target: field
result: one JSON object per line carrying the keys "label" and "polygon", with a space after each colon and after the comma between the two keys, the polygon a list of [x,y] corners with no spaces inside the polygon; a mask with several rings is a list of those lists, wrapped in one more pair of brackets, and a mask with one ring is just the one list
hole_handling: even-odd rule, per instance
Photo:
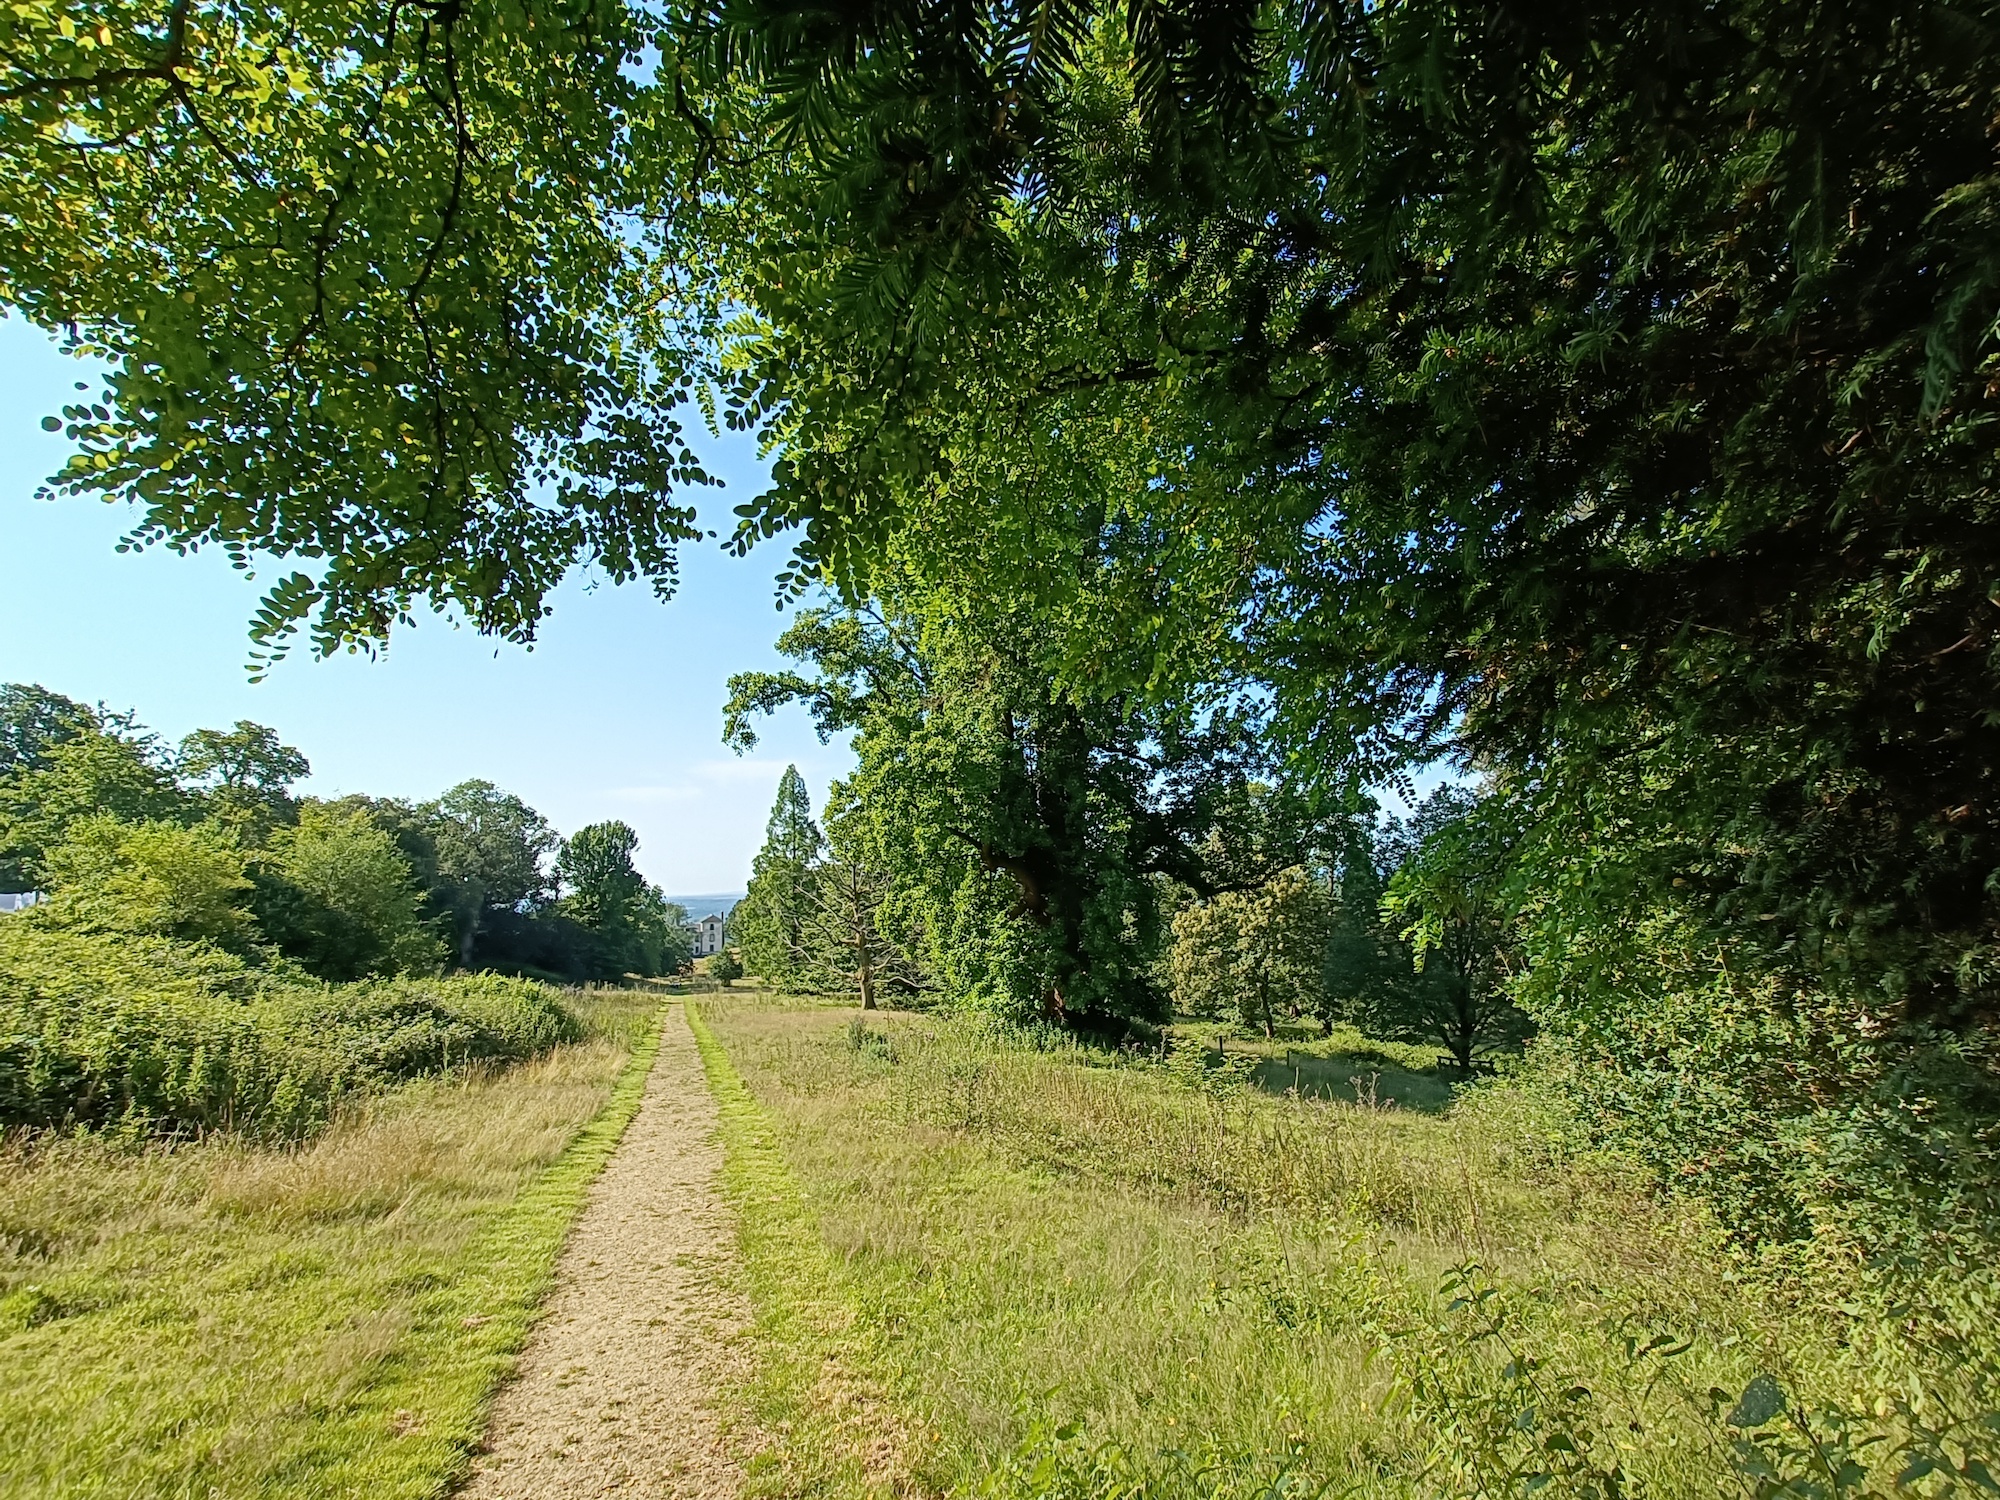
{"label": "field", "polygon": [[[1967,1444],[1984,1365],[1923,1369],[1852,1302],[1847,1280],[1745,1261],[1698,1211],[1664,1198],[1628,1166],[1584,1149],[1559,1110],[1516,1082],[1453,1083],[1419,1054],[1346,1034],[1263,1044],[1188,1025],[1165,1052],[1101,1050],[959,1020],[704,988],[688,1014],[719,1123],[734,1245],[692,1284],[689,1318],[748,1297],[749,1326],[728,1335],[697,1396],[751,1497],[965,1496],[1001,1500],[1256,1500],[1528,1493],[1583,1497],[1947,1495],[1983,1473]],[[350,1101],[304,1145],[225,1133],[172,1143],[107,1132],[16,1136],[0,1164],[0,1500],[86,1496],[445,1496],[465,1469],[586,1190],[632,1115],[656,1041],[660,993],[574,995],[588,1037],[511,1068],[484,1064]],[[594,1292],[629,1316],[629,1285]]]}
{"label": "field", "polygon": [[1866,1434],[1840,1418],[1792,1420],[1775,1411],[1887,1410],[1888,1351],[1830,1304],[1831,1284],[1809,1301],[1732,1262],[1701,1215],[1662,1203],[1617,1163],[1585,1155],[1522,1091],[1486,1087],[1439,1111],[1272,1096],[1253,1085],[1268,1059],[1218,1067],[1207,1039],[1160,1064],[1066,1048],[1045,1051],[953,1021],[746,999],[700,1005],[758,1318],[760,1374],[739,1394],[763,1440],[753,1492],[774,1495],[946,1492],[1001,1496],[1843,1493],[1914,1464],[1927,1440],[1889,1422]]}
{"label": "field", "polygon": [[509,1365],[584,1191],[636,1104],[659,998],[648,993],[609,991],[569,997],[589,1037],[512,1068],[480,1068],[420,1081],[344,1107],[326,1131],[299,1148],[262,1147],[229,1134],[173,1145],[124,1143],[106,1136],[19,1137],[0,1154],[0,1495],[12,1500],[91,1496],[367,1495],[372,1500],[439,1494],[480,1434],[487,1395]]}

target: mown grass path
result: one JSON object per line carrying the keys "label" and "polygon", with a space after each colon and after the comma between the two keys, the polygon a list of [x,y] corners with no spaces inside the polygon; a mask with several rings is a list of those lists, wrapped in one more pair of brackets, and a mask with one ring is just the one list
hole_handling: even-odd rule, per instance
{"label": "mown grass path", "polygon": [[640,1109],[593,1189],[557,1266],[556,1285],[524,1350],[517,1377],[494,1402],[485,1450],[460,1494],[468,1500],[567,1500],[571,1497],[673,1496],[678,1500],[705,1500],[737,1494],[741,1474],[726,1444],[713,1393],[734,1383],[747,1307],[736,1291],[734,1222],[718,1190],[717,1108],[681,1005],[670,1010]]}

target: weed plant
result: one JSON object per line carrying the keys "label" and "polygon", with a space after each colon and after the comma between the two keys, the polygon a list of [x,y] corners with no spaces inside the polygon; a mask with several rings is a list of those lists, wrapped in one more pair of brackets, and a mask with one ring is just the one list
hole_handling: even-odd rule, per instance
{"label": "weed plant", "polygon": [[1503,1081],[1468,1087],[1444,1114],[1270,1096],[1249,1085],[1254,1059],[1219,1068],[1205,1046],[1147,1062],[929,1017],[880,1019],[769,1004],[705,1006],[829,1253],[859,1331],[848,1344],[902,1412],[917,1482],[935,1491],[1013,1497],[1364,1495],[1784,1496],[1953,1492],[1988,1475],[1991,1349],[1953,1363],[1911,1347],[1893,1373],[1881,1361],[1885,1333],[1854,1294],[1859,1269],[1828,1262],[1810,1282],[1764,1275],[1696,1208],[1660,1198],[1643,1171],[1587,1149],[1570,1116],[1528,1087]]}

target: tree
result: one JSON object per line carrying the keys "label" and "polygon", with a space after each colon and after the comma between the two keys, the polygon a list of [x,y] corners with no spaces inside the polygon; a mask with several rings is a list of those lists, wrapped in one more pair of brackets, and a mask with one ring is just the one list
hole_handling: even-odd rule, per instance
{"label": "tree", "polygon": [[648,975],[669,975],[686,971],[692,965],[694,944],[687,911],[681,905],[666,900],[656,888],[649,885],[632,920],[642,962],[638,971]]}
{"label": "tree", "polygon": [[586,925],[609,929],[623,923],[646,883],[631,861],[639,841],[636,832],[623,822],[613,821],[584,827],[562,842],[556,858],[556,874],[565,891],[563,900],[571,915]]}
{"label": "tree", "polygon": [[447,881],[454,918],[455,951],[461,968],[472,965],[475,946],[492,913],[519,910],[547,896],[548,879],[543,864],[558,842],[557,835],[542,816],[518,798],[481,779],[458,784],[426,808],[442,880]]}
{"label": "tree", "polygon": [[925,613],[806,611],[780,641],[780,649],[811,671],[733,677],[724,734],[741,749],[755,743],[750,718],[796,701],[808,707],[823,735],[852,730],[859,764],[844,793],[857,812],[853,847],[892,887],[885,901],[899,928],[924,933],[926,966],[949,996],[964,1003],[1114,1029],[1162,1011],[1151,969],[1161,941],[1157,877],[1169,876],[1206,895],[1257,885],[1284,862],[1275,841],[1247,852],[1216,834],[1244,818],[1257,772],[1268,772],[1253,717],[1241,704],[1154,704],[1137,694],[1083,700],[1059,692],[1036,652],[1043,635],[1032,616],[983,617],[934,604]]}
{"label": "tree", "polygon": [[809,963],[804,930],[812,900],[813,867],[823,848],[822,834],[813,819],[809,792],[795,765],[786,766],[768,819],[766,839],[754,861],[745,897],[730,913],[730,929],[746,969],[776,986],[790,986],[801,982]]}
{"label": "tree", "polygon": [[735,980],[744,976],[745,970],[735,951],[726,947],[710,960],[709,975],[726,987]]}
{"label": "tree", "polygon": [[1240,901],[1224,896],[1212,901],[1187,903],[1174,913],[1171,924],[1171,939],[1164,967],[1166,982],[1177,1011],[1213,1020],[1236,1011],[1242,991],[1239,974],[1237,944]]}
{"label": "tree", "polygon": [[186,819],[192,810],[151,738],[122,724],[106,728],[84,728],[68,738],[43,746],[32,765],[24,760],[0,776],[0,886],[31,890],[46,879],[45,859],[49,850],[65,841],[69,828],[80,820],[100,815],[136,822]]}
{"label": "tree", "polygon": [[244,856],[229,828],[210,822],[190,826],[158,820],[130,822],[109,814],[93,814],[72,821],[43,857],[43,872],[52,892],[45,919],[116,932],[152,935],[241,949],[254,941],[258,930],[246,902],[252,887],[246,875]]}
{"label": "tree", "polygon": [[47,750],[83,732],[102,729],[102,716],[87,706],[35,684],[0,683],[0,776],[17,769],[35,770],[42,766]]}
{"label": "tree", "polygon": [[435,972],[444,958],[444,945],[423,911],[423,895],[398,844],[360,809],[310,802],[300,809],[296,824],[276,828],[252,873],[258,887],[253,903],[264,935],[320,978],[344,982],[375,974]]}
{"label": "tree", "polygon": [[1338,853],[1337,887],[1322,974],[1326,1022],[1345,1021],[1366,1032],[1390,1035],[1416,976],[1416,959],[1408,943],[1383,915],[1382,902],[1387,879],[1394,874],[1407,851],[1405,831],[1393,824],[1388,828],[1358,827]]}
{"label": "tree", "polygon": [[310,764],[302,753],[282,743],[273,729],[240,719],[231,731],[199,729],[182,739],[176,765],[179,778],[200,792],[208,803],[211,817],[242,827],[251,841],[260,841],[272,828],[295,818],[298,810],[290,794],[292,785],[310,774]]}
{"label": "tree", "polygon": [[837,784],[827,819],[826,853],[810,868],[804,888],[805,912],[801,935],[808,987],[856,993],[864,1010],[877,1009],[878,997],[886,986],[913,994],[925,984],[912,944],[893,939],[892,881],[886,872],[869,863],[865,850],[866,812],[845,795],[847,789]]}
{"label": "tree", "polygon": [[[1897,994],[1910,1022],[1983,1027],[2000,1004],[2000,731],[1992,727],[1996,357],[1991,161],[1994,3],[1800,7],[1762,0],[1623,6],[1044,4],[952,12],[907,1],[808,16],[769,0],[681,8],[657,27],[614,5],[576,25],[530,9],[403,11],[394,5],[234,10],[148,0],[97,31],[23,16],[0,68],[0,301],[108,356],[109,389],[66,414],[80,450],[62,483],[140,501],[143,539],[319,558],[278,582],[252,629],[267,645],[309,617],[320,649],[375,639],[426,593],[505,635],[531,634],[548,589],[581,556],[664,583],[693,521],[670,491],[698,480],[671,415],[693,385],[784,454],[735,539],[799,538],[788,584],[824,577],[854,601],[896,575],[1038,608],[1063,638],[1044,664],[1075,695],[1210,684],[1217,655],[1248,657],[1291,749],[1350,777],[1460,751],[1581,790],[1648,755],[1638,810],[1689,858],[1720,847],[1706,919],[1734,946],[1816,954],[1827,982]],[[1649,880],[1619,920],[1674,899]]]}
{"label": "tree", "polygon": [[701,136],[641,80],[653,25],[613,0],[408,8],[388,0],[122,0],[87,27],[46,5],[14,15],[0,72],[0,302],[103,362],[105,389],[56,418],[81,448],[56,488],[122,495],[141,506],[140,542],[216,542],[247,568],[256,549],[312,561],[307,571],[278,570],[253,627],[262,653],[308,618],[320,650],[381,636],[416,592],[454,600],[480,626],[519,638],[533,634],[544,592],[578,555],[670,587],[676,542],[699,537],[691,510],[661,498],[705,478],[678,434],[684,359],[640,347],[634,328],[658,316],[660,288],[642,277],[634,217],[663,225],[683,211],[671,161]]}
{"label": "tree", "polygon": [[1269,1038],[1278,1016],[1322,1015],[1322,972],[1331,930],[1331,903],[1324,883],[1305,869],[1292,868],[1251,892],[1222,894],[1210,902],[1188,905],[1175,915],[1168,968],[1177,1004],[1191,1013],[1212,1016],[1233,1011],[1245,1026],[1259,1028]]}
{"label": "tree", "polygon": [[1408,981],[1381,990],[1376,1011],[1388,1033],[1445,1045],[1458,1067],[1469,1072],[1484,1052],[1519,1043],[1532,1028],[1506,991],[1513,946],[1506,888],[1511,876],[1509,837],[1497,798],[1481,801],[1462,789],[1444,786],[1416,810],[1410,821],[1408,854],[1389,881],[1382,903],[1383,914],[1401,925],[1400,936],[1410,944],[1417,972]]}
{"label": "tree", "polygon": [[1992,4],[1801,8],[1769,3],[1472,8],[1425,1],[1391,6],[1001,7],[972,23],[907,3],[813,18],[754,2],[697,13],[762,105],[770,170],[748,182],[773,252],[747,274],[737,411],[770,419],[784,459],[738,537],[803,536],[794,573],[865,593],[884,572],[1044,603],[1075,637],[1053,664],[1075,692],[1198,675],[1235,623],[1293,750],[1336,771],[1387,772],[1454,751],[1543,782],[1557,801],[1606,800],[1635,837],[1586,898],[1612,930],[1697,900],[1717,942],[1780,965],[1808,953],[1822,984],[1896,995],[1910,1022],[1980,1029],[2000,1014],[2000,731],[1994,730],[1996,519],[2000,266],[1987,256],[1996,13]]}
{"label": "tree", "polygon": [[615,978],[631,972],[649,975],[675,971],[686,963],[693,947],[683,928],[684,913],[669,903],[638,873],[631,860],[639,842],[636,832],[620,821],[585,826],[563,843],[556,859],[556,874],[566,890],[556,909],[591,935],[590,977]]}

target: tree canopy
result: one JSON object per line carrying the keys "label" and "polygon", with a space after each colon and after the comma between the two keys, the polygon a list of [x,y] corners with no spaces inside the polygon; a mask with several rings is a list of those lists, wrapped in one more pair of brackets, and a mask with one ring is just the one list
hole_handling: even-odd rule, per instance
{"label": "tree canopy", "polygon": [[1262,880],[1277,852],[1248,838],[1253,778],[1270,767],[1248,712],[1225,705],[1153,707],[1136,695],[1078,700],[1059,693],[1037,656],[1043,632],[1030,617],[966,617],[938,609],[928,613],[805,611],[778,644],[804,671],[734,676],[724,733],[740,749],[755,745],[755,717],[794,703],[805,705],[821,733],[853,732],[859,766],[838,788],[851,855],[888,878],[894,890],[885,920],[923,934],[931,966],[949,992],[1011,1011],[1086,1019],[1158,1015],[1163,1002],[1148,972],[1159,933],[1159,882],[1170,879],[1207,894]]}
{"label": "tree canopy", "polygon": [[1331,776],[1377,775],[1453,752],[1501,761],[1569,798],[1627,773],[1642,868],[1611,881],[1669,890],[1742,943],[1800,952],[1947,1025],[1992,1015],[2000,920],[1994,649],[1995,188],[1996,6],[1682,1],[1652,6],[1059,4],[968,14],[904,1],[846,13],[736,0],[658,18],[611,3],[230,5],[139,0],[82,29],[45,5],[6,20],[0,300],[107,360],[107,389],[63,418],[80,449],[58,485],[140,500],[139,539],[293,558],[253,627],[267,647],[308,618],[321,649],[376,640],[420,598],[454,604],[487,630],[531,635],[548,588],[578,559],[665,582],[700,474],[677,425],[689,398],[764,434],[777,456],[771,488],[742,507],[738,544],[789,533],[794,585],[826,579],[857,600],[893,575],[1033,606],[1053,633],[1048,666],[1074,692],[1166,692],[1244,672],[1271,694],[1273,730]]}

